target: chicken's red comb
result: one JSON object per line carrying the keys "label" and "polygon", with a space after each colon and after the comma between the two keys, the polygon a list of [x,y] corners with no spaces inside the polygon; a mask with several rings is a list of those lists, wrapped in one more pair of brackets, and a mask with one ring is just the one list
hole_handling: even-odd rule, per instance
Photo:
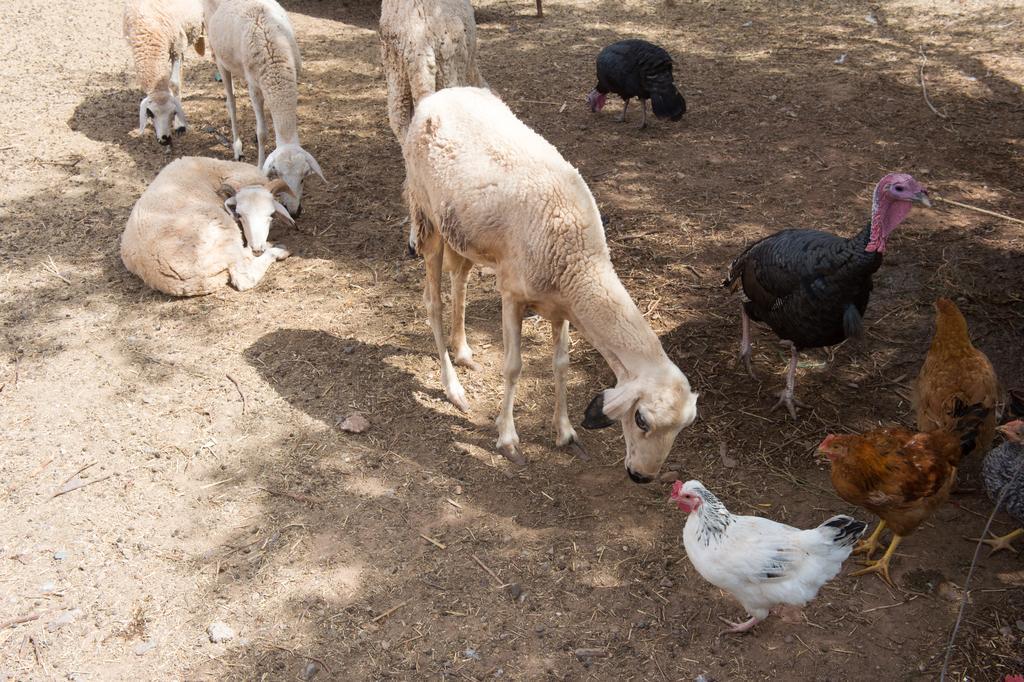
{"label": "chicken's red comb", "polygon": [[683,485],[683,481],[677,479],[673,484],[671,493],[671,497],[675,498],[679,496],[681,492]]}
{"label": "chicken's red comb", "polygon": [[828,447],[831,443],[837,436],[834,434],[829,434],[823,440],[818,447],[819,450],[823,450]]}
{"label": "chicken's red comb", "polygon": [[1018,674],[1006,674],[1004,682],[1024,682],[1024,675]]}

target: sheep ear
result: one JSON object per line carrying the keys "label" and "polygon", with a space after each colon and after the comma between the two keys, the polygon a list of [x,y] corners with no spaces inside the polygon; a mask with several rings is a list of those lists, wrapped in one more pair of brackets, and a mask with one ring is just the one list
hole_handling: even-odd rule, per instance
{"label": "sheep ear", "polygon": [[289,225],[295,226],[295,222],[288,212],[286,208],[280,203],[274,199],[274,204],[275,212],[285,219]]}
{"label": "sheep ear", "polygon": [[147,112],[147,108],[149,104],[149,96],[142,98],[139,109],[139,132],[143,133],[147,126],[148,121]]}
{"label": "sheep ear", "polygon": [[605,391],[596,394],[586,409],[584,417],[581,426],[587,429],[599,429],[606,428],[613,425],[615,422],[603,413]]}
{"label": "sheep ear", "polygon": [[233,196],[224,201],[224,205],[225,209],[233,218],[237,215],[234,210],[236,203],[236,198]]}
{"label": "sheep ear", "polygon": [[604,398],[603,412],[609,417],[616,420],[623,419],[639,398],[639,389],[635,380],[605,391]]}
{"label": "sheep ear", "polygon": [[326,180],[323,174],[320,166],[314,157],[307,151],[303,150],[306,159],[313,171],[319,176],[322,181],[326,183]]}
{"label": "sheep ear", "polygon": [[231,199],[238,192],[238,187],[224,180],[217,191],[218,195],[224,199]]}

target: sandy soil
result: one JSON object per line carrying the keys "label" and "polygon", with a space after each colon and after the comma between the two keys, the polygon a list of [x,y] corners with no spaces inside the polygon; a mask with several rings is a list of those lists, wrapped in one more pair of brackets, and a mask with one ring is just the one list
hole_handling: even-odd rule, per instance
{"label": "sandy soil", "polygon": [[[518,423],[529,466],[520,470],[491,453],[500,382],[500,319],[492,280],[474,274],[467,320],[482,372],[461,374],[474,407],[464,416],[445,403],[420,298],[421,265],[404,257],[401,157],[386,122],[373,2],[287,1],[307,67],[300,91],[301,139],[320,161],[329,182],[310,181],[301,224],[272,234],[294,252],[253,291],[174,301],[147,289],[120,264],[117,241],[134,200],[172,155],[228,156],[226,110],[209,60],[186,62],[186,107],[193,129],[168,153],[133,131],[138,103],[116,2],[11,1],[0,15],[5,51],[0,70],[0,679],[397,679],[904,680],[937,678],[974,546],[959,538],[979,532],[991,507],[969,470],[959,495],[899,548],[895,591],[874,578],[838,577],[794,623],[774,617],[746,638],[719,638],[717,616],[740,617],[739,606],[698,577],[680,547],[681,516],[665,504],[667,485],[634,486],[623,473],[618,429],[585,434],[594,461],[584,463],[551,447],[549,339],[546,323],[527,321]],[[1024,232],[1019,225],[961,210],[916,211],[898,232],[876,281],[866,342],[803,357],[797,391],[816,405],[796,423],[766,412],[782,380],[785,352],[762,330],[756,338],[754,382],[731,366],[738,336],[737,301],[720,288],[724,266],[746,242],[785,227],[809,225],[849,235],[867,221],[872,183],[889,169],[912,172],[936,193],[1024,217],[1024,54],[1020,3],[989,1],[800,2],[549,0],[539,21],[529,1],[484,0],[477,9],[484,75],[512,108],[581,170],[599,201],[616,267],[671,354],[701,393],[702,420],[681,435],[667,466],[712,487],[733,510],[810,526],[839,511],[869,517],[837,499],[813,450],[825,433],[909,420],[908,389],[926,350],[935,297],[954,296],[1007,386],[1024,384]],[[643,36],[671,50],[690,109],[683,121],[642,130],[615,121],[618,103],[595,116],[582,106],[600,47],[625,36]],[[1024,671],[1022,561],[1007,553],[980,560],[951,668],[957,679],[992,680]],[[612,376],[598,355],[574,334],[569,406],[576,416]],[[373,422],[366,434],[345,434],[338,421],[358,410]],[[212,644],[206,628],[219,620],[237,631],[233,641]],[[247,145],[254,149],[254,123],[246,96],[239,97]],[[927,109],[919,82],[923,54],[929,94],[940,115]],[[54,498],[65,482],[90,484]]]}

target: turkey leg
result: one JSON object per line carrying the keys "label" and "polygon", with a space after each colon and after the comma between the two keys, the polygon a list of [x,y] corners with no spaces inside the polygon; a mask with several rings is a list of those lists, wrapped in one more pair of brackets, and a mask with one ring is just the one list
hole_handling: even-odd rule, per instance
{"label": "turkey leg", "polygon": [[790,346],[791,356],[786,379],[786,388],[779,393],[779,400],[770,411],[773,412],[781,406],[785,405],[793,419],[797,420],[796,407],[808,408],[807,405],[795,399],[794,395],[795,389],[795,377],[798,360],[798,352],[794,343],[790,342]]}
{"label": "turkey leg", "polygon": [[750,340],[750,319],[745,310],[745,306],[741,302],[741,320],[742,334],[740,346],[739,361],[744,362],[748,373],[751,377],[756,379],[756,376],[752,370],[751,362],[752,348]]}

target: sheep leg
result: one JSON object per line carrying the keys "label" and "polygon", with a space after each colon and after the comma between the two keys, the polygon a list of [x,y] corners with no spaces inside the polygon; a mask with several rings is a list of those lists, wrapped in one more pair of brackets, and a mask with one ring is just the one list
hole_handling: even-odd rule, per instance
{"label": "sheep leg", "polygon": [[181,77],[182,57],[179,55],[172,57],[172,62],[170,80],[173,94],[180,100],[181,82]]}
{"label": "sheep leg", "polygon": [[226,94],[226,101],[231,127],[233,146],[234,158],[237,162],[243,158],[242,149],[242,143],[237,131],[236,112],[231,73],[221,65],[218,63],[218,68],[221,74]]}
{"label": "sheep leg", "polygon": [[[170,81],[173,92],[179,103],[182,101],[181,88],[182,55],[177,55],[172,60],[172,65]],[[180,135],[185,133],[187,129],[186,121],[184,120],[176,113],[173,121],[176,134]]]}
{"label": "sheep leg", "polygon": [[514,404],[516,390],[522,367],[521,352],[521,330],[524,307],[510,296],[502,295],[502,321],[504,356],[504,370],[505,390],[499,414],[496,420],[499,434],[496,446],[498,452],[515,464],[522,465],[526,463],[519,449],[519,440],[514,423]]}
{"label": "sheep leg", "polygon": [[401,147],[404,142],[404,137],[413,114],[413,101],[408,79],[403,61],[399,55],[391,53],[391,49],[385,45],[385,64],[391,64],[395,68],[386,68],[388,115],[390,125]]}
{"label": "sheep leg", "polygon": [[628,107],[629,102],[629,98],[625,98],[623,109],[618,119],[619,122],[625,122],[626,118],[626,114]]}
{"label": "sheep leg", "polygon": [[257,131],[258,157],[258,161],[257,166],[262,169],[265,159],[265,142],[268,134],[265,113],[263,92],[253,82],[249,81],[248,86],[249,93],[255,115]]}
{"label": "sheep leg", "polygon": [[228,271],[231,285],[239,291],[245,291],[255,286],[264,276],[272,263],[286,258],[291,254],[283,247],[270,247],[259,256],[255,258],[247,248],[243,254]]}
{"label": "sheep leg", "polygon": [[566,391],[568,369],[570,361],[569,352],[569,324],[567,320],[551,321],[553,348],[553,370],[555,390],[555,409],[553,423],[556,434],[556,443],[557,447],[571,446],[577,456],[585,460],[589,459],[589,455],[579,443],[577,435],[571,424],[568,414]]}
{"label": "sheep leg", "polygon": [[468,278],[473,266],[472,262],[449,248],[445,250],[445,258],[451,259],[451,289],[452,309],[450,345],[455,354],[454,364],[474,370],[481,369],[480,365],[473,360],[473,353],[467,342],[465,327],[465,317],[466,287]]}
{"label": "sheep leg", "polygon": [[441,365],[441,376],[446,396],[461,412],[468,412],[469,405],[463,388],[460,383],[449,356],[443,333],[441,288],[444,247],[439,235],[435,231],[431,234],[428,245],[420,245],[423,251],[426,271],[424,298],[427,307],[429,319]]}

